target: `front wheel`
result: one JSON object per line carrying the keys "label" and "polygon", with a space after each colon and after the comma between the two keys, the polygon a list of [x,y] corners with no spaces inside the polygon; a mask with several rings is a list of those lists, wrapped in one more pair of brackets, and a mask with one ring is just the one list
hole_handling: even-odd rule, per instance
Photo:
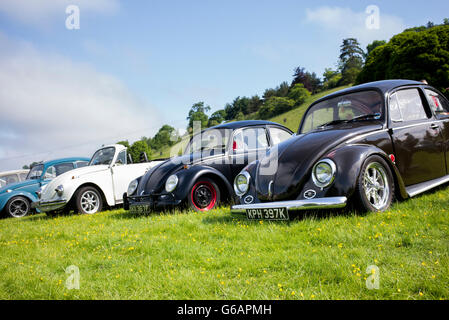
{"label": "front wheel", "polygon": [[101,211],[103,206],[103,201],[99,191],[93,187],[83,187],[77,191],[75,199],[78,212],[82,214],[94,214]]}
{"label": "front wheel", "polygon": [[199,179],[194,185],[191,190],[188,199],[188,201],[192,209],[199,212],[203,212],[211,210],[216,207],[220,200],[220,192],[219,188],[216,183],[212,180],[207,178]]}
{"label": "front wheel", "polygon": [[10,199],[7,203],[5,207],[5,211],[7,215],[7,216],[15,218],[20,218],[24,217],[28,215],[30,211],[30,201],[26,198],[22,196],[18,196]]}
{"label": "front wheel", "polygon": [[372,156],[366,160],[362,168],[358,181],[356,195],[363,210],[374,212],[382,212],[388,209],[392,205],[394,194],[394,186],[395,188],[393,177],[389,167],[385,160],[378,156]]}

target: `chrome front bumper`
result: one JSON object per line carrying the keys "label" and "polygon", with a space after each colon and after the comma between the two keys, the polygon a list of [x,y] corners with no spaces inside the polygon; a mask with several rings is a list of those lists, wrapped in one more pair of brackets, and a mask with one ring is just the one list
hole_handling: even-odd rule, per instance
{"label": "chrome front bumper", "polygon": [[42,212],[45,212],[59,209],[63,207],[69,202],[65,199],[59,199],[57,200],[42,201],[33,202],[32,204],[32,208],[35,208]]}
{"label": "chrome front bumper", "polygon": [[328,198],[321,198],[306,200],[281,201],[277,202],[257,203],[253,204],[241,205],[235,205],[231,207],[231,212],[238,214],[245,214],[247,209],[260,209],[283,208],[287,208],[288,211],[311,210],[329,209],[333,209],[344,208],[347,203],[347,197],[330,197]]}

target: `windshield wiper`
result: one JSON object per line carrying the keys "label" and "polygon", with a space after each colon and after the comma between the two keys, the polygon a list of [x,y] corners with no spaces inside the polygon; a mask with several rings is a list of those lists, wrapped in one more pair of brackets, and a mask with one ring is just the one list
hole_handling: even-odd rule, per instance
{"label": "windshield wiper", "polygon": [[319,126],[318,128],[322,128],[333,125],[337,124],[344,123],[348,122],[348,120],[334,120],[332,121]]}
{"label": "windshield wiper", "polygon": [[348,122],[354,122],[362,120],[368,120],[373,119],[377,120],[380,119],[381,115],[380,113],[375,113],[371,114],[368,114],[356,117],[352,119],[347,121]]}

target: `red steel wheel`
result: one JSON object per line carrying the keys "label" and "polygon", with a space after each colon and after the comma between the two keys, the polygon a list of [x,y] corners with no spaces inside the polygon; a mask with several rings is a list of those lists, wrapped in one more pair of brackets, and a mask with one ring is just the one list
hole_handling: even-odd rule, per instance
{"label": "red steel wheel", "polygon": [[218,187],[214,181],[210,179],[204,178],[196,182],[194,186],[192,187],[189,198],[189,203],[192,208],[197,211],[202,212],[208,211],[214,208],[220,200],[220,191]]}

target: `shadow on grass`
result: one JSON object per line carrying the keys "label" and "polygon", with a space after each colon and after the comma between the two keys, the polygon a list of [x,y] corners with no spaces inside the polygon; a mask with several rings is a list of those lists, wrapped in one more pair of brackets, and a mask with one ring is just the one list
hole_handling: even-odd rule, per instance
{"label": "shadow on grass", "polygon": [[110,215],[111,218],[116,219],[124,220],[135,219],[152,217],[161,216],[172,216],[182,214],[186,214],[190,213],[186,210],[174,209],[166,209],[164,210],[155,210],[149,213],[132,213],[129,211],[121,211]]}

